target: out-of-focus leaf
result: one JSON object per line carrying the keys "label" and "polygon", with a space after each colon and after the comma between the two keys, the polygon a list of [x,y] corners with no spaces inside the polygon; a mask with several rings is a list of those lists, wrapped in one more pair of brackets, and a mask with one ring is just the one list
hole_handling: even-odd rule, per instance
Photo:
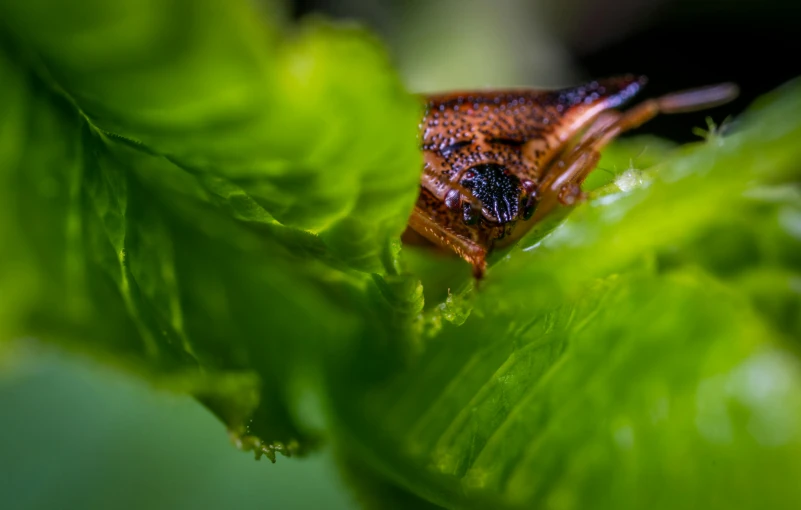
{"label": "out-of-focus leaf", "polygon": [[[75,5],[39,0],[0,3],[0,77],[0,184],[5,213],[0,218],[1,340],[32,336],[55,341],[140,372],[160,384],[194,393],[225,421],[246,447],[271,456],[276,448],[290,454],[308,434],[297,426],[286,403],[301,365],[312,363],[321,341],[346,349],[363,332],[385,328],[383,313],[405,316],[393,307],[411,305],[397,288],[396,247],[416,194],[419,159],[415,138],[420,105],[403,91],[378,43],[363,31],[310,22],[296,32],[281,35],[247,2],[194,1],[142,2],[85,2]],[[377,311],[371,320],[365,310],[368,304]]]}

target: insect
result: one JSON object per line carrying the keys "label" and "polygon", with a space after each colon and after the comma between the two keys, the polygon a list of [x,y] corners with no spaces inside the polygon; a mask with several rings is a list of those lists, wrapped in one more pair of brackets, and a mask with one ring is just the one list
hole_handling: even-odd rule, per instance
{"label": "insect", "polygon": [[738,93],[736,85],[728,83],[674,93],[645,101],[625,111],[616,110],[640,91],[647,81],[643,76],[625,75],[595,81],[574,87],[555,90],[522,90],[468,91],[426,96],[426,111],[420,126],[421,147],[424,154],[424,166],[419,195],[404,239],[421,236],[436,245],[453,251],[472,265],[474,278],[481,279],[486,271],[486,258],[493,249],[511,245],[518,240],[549,211],[560,205],[570,205],[587,198],[580,185],[598,163],[601,149],[623,132],[637,127],[661,113],[678,113],[713,107],[734,99]]}

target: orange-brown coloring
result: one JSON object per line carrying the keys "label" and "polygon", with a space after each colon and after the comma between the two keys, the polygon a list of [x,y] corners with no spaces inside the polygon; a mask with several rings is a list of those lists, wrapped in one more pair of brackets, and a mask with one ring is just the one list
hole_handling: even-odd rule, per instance
{"label": "orange-brown coloring", "polygon": [[621,133],[638,126],[658,114],[694,110],[724,103],[736,97],[737,86],[727,84],[677,93],[644,102],[625,112],[613,110],[641,91],[645,77],[627,75],[595,81],[580,86],[558,90],[512,90],[461,92],[426,96],[426,112],[420,126],[421,147],[424,153],[424,166],[419,197],[409,223],[409,229],[437,245],[452,250],[471,264],[476,278],[482,278],[486,269],[486,257],[495,246],[506,246],[518,240],[549,211],[559,204],[570,204],[584,198],[579,186],[597,163],[600,149]]}

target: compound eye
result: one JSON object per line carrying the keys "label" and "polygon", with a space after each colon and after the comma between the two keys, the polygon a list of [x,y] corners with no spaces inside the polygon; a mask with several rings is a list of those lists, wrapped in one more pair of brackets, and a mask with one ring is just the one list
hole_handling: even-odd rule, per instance
{"label": "compound eye", "polygon": [[474,209],[470,203],[463,203],[463,219],[465,224],[470,225],[475,225],[478,221],[480,216],[479,212]]}
{"label": "compound eye", "polygon": [[521,183],[522,187],[525,192],[531,195],[535,194],[536,193],[537,185],[533,181],[526,179],[525,179],[521,181]]}
{"label": "compound eye", "polygon": [[456,190],[450,190],[447,194],[445,198],[445,205],[450,209],[456,209],[460,202],[460,193]]}

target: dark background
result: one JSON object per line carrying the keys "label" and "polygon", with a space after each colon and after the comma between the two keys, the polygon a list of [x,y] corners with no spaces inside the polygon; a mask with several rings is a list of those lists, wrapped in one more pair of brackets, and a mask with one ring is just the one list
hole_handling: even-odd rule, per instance
{"label": "dark background", "polygon": [[[705,126],[705,117],[711,114],[717,123],[730,114],[739,113],[758,96],[801,74],[801,1],[780,0],[469,0],[462,2],[442,2],[445,6],[432,21],[425,19],[425,13],[410,20],[410,12],[427,8],[422,0],[377,2],[366,0],[294,0],[292,14],[297,18],[315,12],[342,19],[356,19],[383,35],[396,53],[409,52],[396,35],[400,32],[414,32],[414,22],[423,34],[427,22],[440,27],[440,43],[430,37],[429,44],[447,44],[448,38],[454,41],[453,53],[458,54],[464,46],[458,23],[470,9],[497,9],[524,35],[527,21],[532,26],[528,41],[518,37],[513,44],[500,47],[495,58],[512,60],[523,73],[525,85],[553,85],[547,74],[549,66],[526,59],[541,41],[542,32],[547,32],[549,41],[557,45],[562,59],[567,61],[572,72],[552,82],[560,84],[621,73],[641,73],[651,78],[645,94],[651,96],[695,86],[725,81],[735,81],[741,88],[741,96],[735,103],[706,112],[660,117],[639,130],[684,141],[696,138],[691,132],[693,126]],[[488,44],[508,34],[504,26],[487,22],[486,29],[474,24],[465,27],[472,39],[486,39]],[[520,77],[516,75],[508,85],[519,85]],[[423,57],[426,50],[424,45],[416,50]],[[461,86],[458,81],[449,86]]]}

